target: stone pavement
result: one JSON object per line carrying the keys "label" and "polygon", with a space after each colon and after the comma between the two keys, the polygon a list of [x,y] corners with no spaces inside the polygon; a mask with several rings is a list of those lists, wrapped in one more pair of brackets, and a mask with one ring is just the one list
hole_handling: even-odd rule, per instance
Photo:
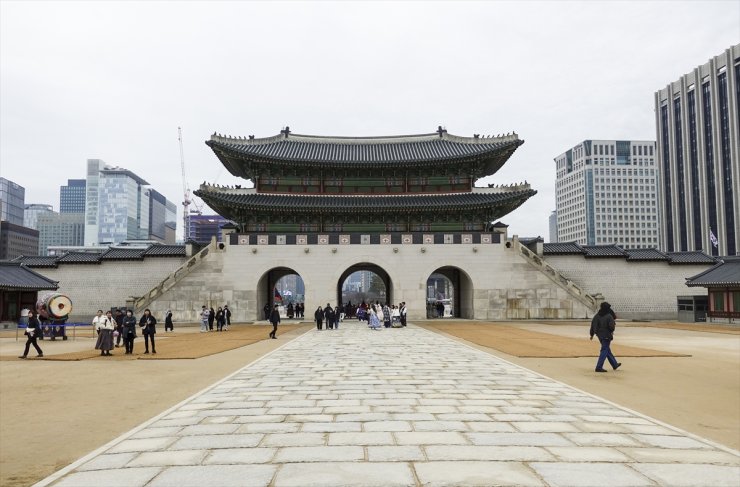
{"label": "stone pavement", "polygon": [[355,322],[347,322],[340,331],[309,332],[36,485],[77,486],[327,486],[506,485],[529,486],[740,486],[740,454],[547,378],[437,334],[417,327],[372,331]]}

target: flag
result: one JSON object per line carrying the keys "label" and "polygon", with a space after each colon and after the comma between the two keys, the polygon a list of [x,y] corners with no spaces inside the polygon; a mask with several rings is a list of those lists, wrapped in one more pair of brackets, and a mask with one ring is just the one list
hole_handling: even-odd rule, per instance
{"label": "flag", "polygon": [[710,240],[714,247],[717,248],[718,248],[718,240],[717,238],[711,229],[710,230]]}
{"label": "flag", "polygon": [[277,289],[278,288],[274,288],[274,301],[277,301],[282,302],[282,297]]}

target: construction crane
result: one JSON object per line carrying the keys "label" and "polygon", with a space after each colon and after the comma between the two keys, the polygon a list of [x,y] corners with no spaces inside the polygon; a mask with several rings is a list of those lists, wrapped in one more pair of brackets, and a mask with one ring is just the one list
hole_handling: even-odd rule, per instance
{"label": "construction crane", "polygon": [[191,196],[191,192],[187,182],[183,147],[182,136],[182,131],[181,127],[178,127],[178,136],[180,155],[183,190],[183,222],[184,226],[183,235],[183,240],[186,242],[189,236],[190,220],[190,204],[192,203]]}

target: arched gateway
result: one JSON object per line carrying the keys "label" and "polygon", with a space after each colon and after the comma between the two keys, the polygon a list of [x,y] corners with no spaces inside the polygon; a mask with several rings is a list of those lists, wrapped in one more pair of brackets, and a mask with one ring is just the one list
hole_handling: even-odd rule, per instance
{"label": "arched gateway", "polygon": [[[497,319],[534,317],[545,312],[564,317],[584,314],[556,281],[523,261],[519,245],[507,245],[506,225],[494,222],[521,205],[536,192],[527,184],[474,186],[478,179],[495,174],[523,142],[517,135],[464,137],[452,135],[440,127],[436,132],[420,135],[381,137],[325,137],[293,134],[287,127],[272,138],[228,137],[215,134],[206,142],[231,174],[252,182],[253,188],[202,185],[195,193],[221,215],[234,221],[237,229],[224,229],[224,248],[212,246],[208,255],[186,271],[153,305],[198,310],[205,295],[199,288],[207,286],[218,290],[208,295],[228,303],[237,321],[258,319],[276,281],[285,274],[299,274],[305,286],[306,315],[310,317],[318,306],[339,304],[341,281],[355,269],[370,269],[382,277],[391,303],[407,302],[409,320],[425,318],[429,276],[441,276],[449,282],[439,291],[450,294],[442,299],[453,307],[450,315],[466,318]],[[546,311],[554,306],[568,309]]]}

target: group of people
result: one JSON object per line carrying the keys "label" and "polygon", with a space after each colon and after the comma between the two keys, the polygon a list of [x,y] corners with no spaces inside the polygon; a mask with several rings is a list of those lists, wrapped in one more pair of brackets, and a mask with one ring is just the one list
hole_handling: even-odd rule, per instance
{"label": "group of people", "polygon": [[314,317],[318,330],[322,330],[325,323],[326,325],[326,329],[339,329],[339,323],[344,320],[345,313],[339,306],[333,307],[328,302],[325,308],[318,306],[314,314]]}
{"label": "group of people", "polygon": [[[127,355],[133,354],[134,342],[138,336],[137,325],[145,341],[145,354],[149,354],[151,345],[151,353],[156,355],[155,337],[157,320],[151,313],[150,309],[145,309],[138,321],[131,310],[126,310],[125,316],[121,310],[115,310],[115,317],[112,311],[108,311],[104,314],[102,310],[98,310],[96,316],[92,319],[92,324],[97,333],[98,337],[94,348],[101,351],[100,356],[111,356],[111,350],[120,347],[122,341]],[[165,332],[174,331],[171,309],[165,313]]]}
{"label": "group of people", "polygon": [[382,327],[389,328],[398,328],[406,326],[406,320],[407,312],[406,303],[402,302],[398,305],[389,305],[386,302],[383,306],[378,301],[368,306],[363,302],[357,310],[358,319],[363,319],[367,320],[369,328],[373,330],[378,330]]}
{"label": "group of people", "polygon": [[228,331],[229,327],[231,324],[231,311],[227,305],[220,307],[216,310],[212,307],[203,306],[200,314],[201,318],[201,325],[200,332],[207,332],[214,331],[214,321],[216,326],[216,331]]}

